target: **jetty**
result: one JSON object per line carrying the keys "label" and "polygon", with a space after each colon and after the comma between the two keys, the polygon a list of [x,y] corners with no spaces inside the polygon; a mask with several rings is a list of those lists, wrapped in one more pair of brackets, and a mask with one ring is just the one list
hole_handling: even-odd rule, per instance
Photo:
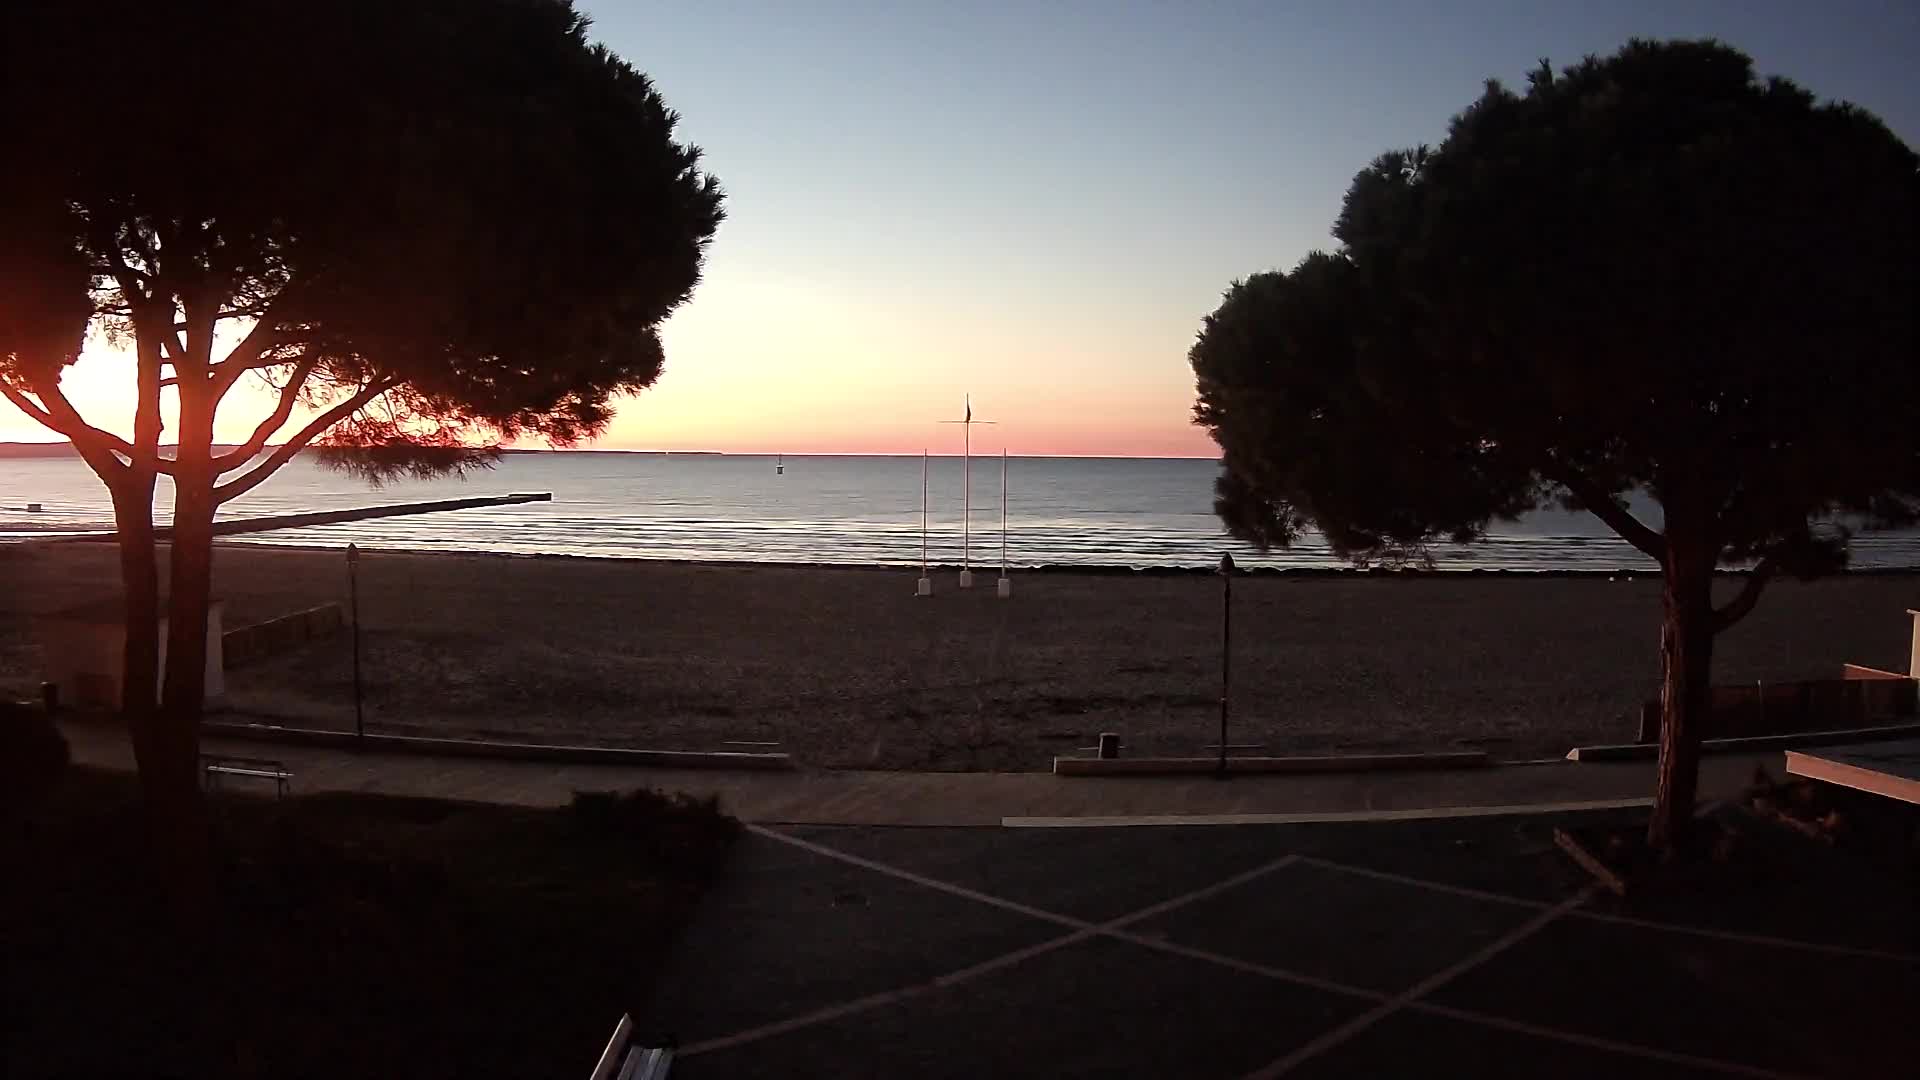
{"label": "jetty", "polygon": [[[217,537],[292,528],[338,524],[388,517],[552,501],[551,492],[538,492],[371,506],[337,510],[218,520],[212,524],[212,535]],[[48,533],[44,539],[66,541],[100,541],[117,539],[117,532],[88,532],[84,533]],[[171,526],[155,528],[156,539],[169,539],[173,531]]]}

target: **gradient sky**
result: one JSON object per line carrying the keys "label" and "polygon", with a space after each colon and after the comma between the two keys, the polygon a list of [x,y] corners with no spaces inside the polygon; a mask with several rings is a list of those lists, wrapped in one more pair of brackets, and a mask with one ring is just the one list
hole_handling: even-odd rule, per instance
{"label": "gradient sky", "polygon": [[[1789,75],[1823,97],[1850,99],[1878,113],[1909,144],[1920,143],[1920,91],[1911,68],[1920,51],[1920,5],[1912,1],[1792,2],[1227,3],[839,4],[586,2],[596,37],[652,75],[729,193],[729,208],[696,298],[667,325],[667,370],[655,388],[624,405],[601,447],[780,452],[909,452],[958,448],[957,431],[939,426],[971,391],[977,416],[1002,422],[976,439],[976,448],[1028,453],[1211,456],[1212,443],[1188,422],[1193,386],[1184,353],[1228,282],[1331,245],[1328,231],[1349,178],[1382,150],[1436,140],[1489,76],[1516,83],[1544,56],[1558,66],[1637,37],[1718,37],[1751,53],[1763,73]],[[125,361],[100,348],[68,376],[72,395],[101,425],[126,429]],[[219,436],[238,441],[269,406],[260,394],[228,404]],[[0,440],[48,436],[0,401]]]}

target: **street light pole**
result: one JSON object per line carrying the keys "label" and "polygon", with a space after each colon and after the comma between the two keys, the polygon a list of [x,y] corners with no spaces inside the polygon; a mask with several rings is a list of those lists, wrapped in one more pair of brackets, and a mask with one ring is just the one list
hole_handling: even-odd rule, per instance
{"label": "street light pole", "polygon": [[352,669],[356,740],[364,740],[364,723],[362,697],[360,631],[358,612],[357,567],[359,553],[356,545],[349,543],[346,550],[350,587],[350,607],[352,646]]}
{"label": "street light pole", "polygon": [[1228,732],[1230,703],[1231,644],[1231,589],[1234,566],[1230,553],[1223,553],[1219,564],[1223,582],[1221,685],[1218,759],[1216,777],[1224,779],[1227,775]]}

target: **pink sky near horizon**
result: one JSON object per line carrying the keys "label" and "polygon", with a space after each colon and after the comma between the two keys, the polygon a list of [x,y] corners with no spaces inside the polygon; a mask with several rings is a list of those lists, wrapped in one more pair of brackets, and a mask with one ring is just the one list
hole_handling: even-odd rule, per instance
{"label": "pink sky near horizon", "polygon": [[[961,430],[942,421],[960,419],[969,392],[978,424],[973,430],[974,452],[1043,456],[1214,457],[1215,445],[1186,417],[1193,391],[1182,363],[1176,377],[1148,387],[1108,386],[1092,389],[1072,383],[1074,364],[1060,364],[1061,380],[1024,379],[1021,394],[995,390],[994,379],[964,379],[965,362],[909,368],[848,362],[841,378],[821,378],[819,356],[804,356],[805,363],[757,363],[753,344],[703,332],[697,300],[667,326],[667,367],[654,387],[621,401],[607,434],[585,448],[756,453],[892,454],[961,452]],[[91,424],[130,437],[133,406],[131,357],[95,338],[61,380],[64,391]],[[214,434],[220,442],[241,442],[273,408],[272,391],[248,379],[235,387],[221,407]],[[51,442],[61,438],[0,399],[0,442]],[[173,409],[169,390],[163,408],[171,440]],[[799,352],[830,351],[828,341],[803,346]],[[299,431],[297,421],[283,428],[276,443]]]}
{"label": "pink sky near horizon", "polygon": [[[703,283],[662,330],[667,363],[655,386],[619,402],[611,428],[591,448],[759,453],[959,453],[962,433],[941,421],[960,419],[970,393],[976,419],[996,422],[973,429],[976,452],[1076,456],[1214,457],[1218,450],[1189,419],[1194,383],[1184,356],[1201,319],[1218,295],[1176,306],[1142,292],[1110,313],[1052,310],[1028,298],[957,298],[936,309],[895,282],[784,276],[755,265],[751,248],[727,246],[727,224],[710,252]],[[133,412],[132,355],[95,334],[63,377],[62,388],[90,423],[129,436]],[[273,393],[249,378],[234,387],[217,416],[216,440],[242,442],[273,408]],[[0,399],[0,441],[52,441],[59,437]],[[171,430],[171,391],[166,391],[162,409]],[[930,330],[922,321],[936,316],[943,324]],[[299,430],[289,423],[275,443]],[[244,326],[227,330],[236,341]]]}

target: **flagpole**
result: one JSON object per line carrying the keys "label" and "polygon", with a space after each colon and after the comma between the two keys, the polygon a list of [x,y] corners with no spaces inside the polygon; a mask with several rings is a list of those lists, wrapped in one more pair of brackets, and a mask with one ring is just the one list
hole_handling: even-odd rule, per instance
{"label": "flagpole", "polygon": [[997,588],[999,598],[1010,597],[1010,580],[1008,576],[1007,535],[1008,524],[1007,465],[1007,449],[1003,445],[1002,466],[1002,527],[1001,531],[1002,545],[1002,566]]}
{"label": "flagpole", "polygon": [[963,566],[958,584],[962,588],[969,588],[972,584],[972,576],[970,568],[970,514],[971,468],[970,445],[971,412],[969,396],[966,409],[966,418],[963,424]]}
{"label": "flagpole", "polygon": [[[939,421],[944,424],[963,424],[963,558],[958,587],[971,588],[973,581],[971,566],[971,425],[975,422],[972,418],[970,395],[967,395],[963,420]],[[996,421],[979,421],[988,424],[992,424]]]}
{"label": "flagpole", "polygon": [[923,448],[922,492],[921,516],[922,520],[922,555],[921,574],[917,583],[916,596],[930,596],[932,592],[931,581],[928,571],[928,485],[929,451]]}

